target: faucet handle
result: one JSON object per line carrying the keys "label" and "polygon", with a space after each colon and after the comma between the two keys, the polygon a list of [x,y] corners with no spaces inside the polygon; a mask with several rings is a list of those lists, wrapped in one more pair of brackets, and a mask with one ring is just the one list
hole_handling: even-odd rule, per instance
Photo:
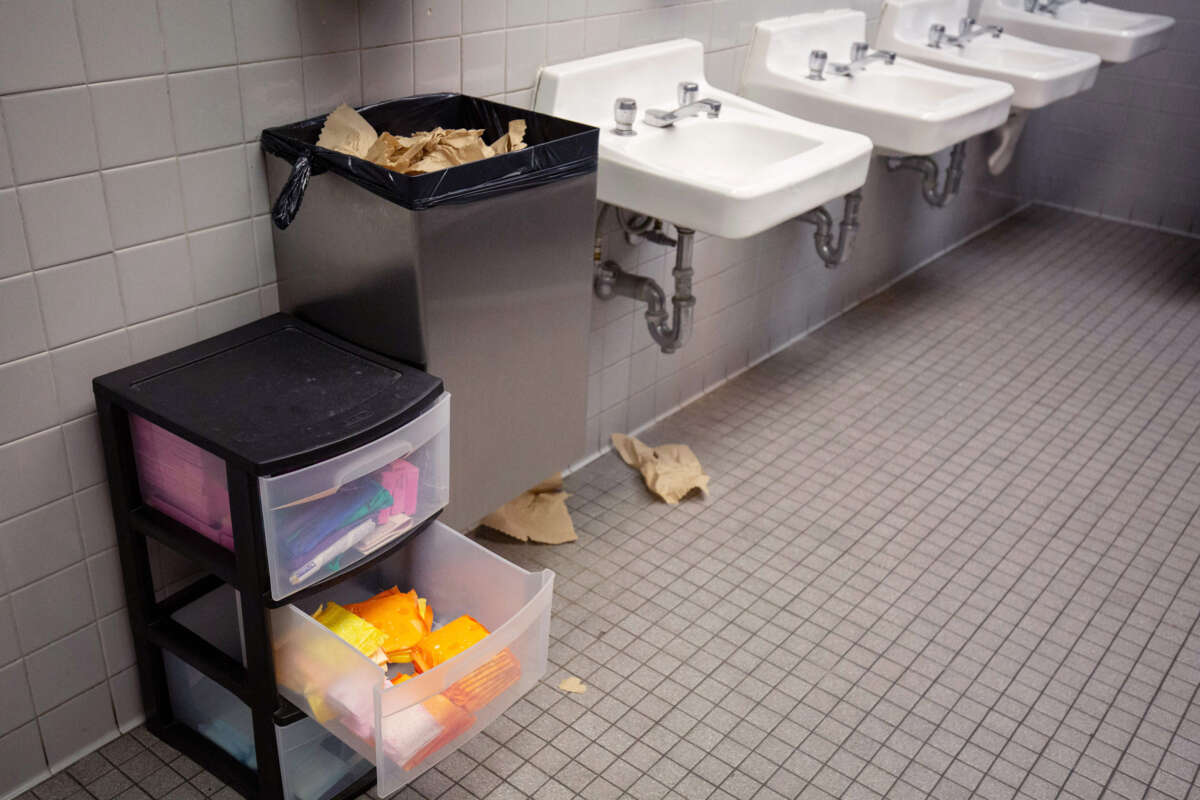
{"label": "faucet handle", "polygon": [[866,57],[870,50],[870,46],[868,42],[862,41],[856,41],[851,44],[850,58],[851,62],[860,60]]}
{"label": "faucet handle", "polygon": [[827,52],[823,50],[814,50],[810,52],[809,63],[809,72],[808,79],[816,81],[820,81],[824,80],[823,73],[828,60]]}
{"label": "faucet handle", "polygon": [[940,48],[946,34],[946,30],[945,25],[936,23],[930,26],[928,37],[928,46],[934,48]]}
{"label": "faucet handle", "polygon": [[965,36],[970,33],[975,28],[976,21],[973,17],[965,16],[960,20],[959,29],[959,37]]}
{"label": "faucet handle", "polygon": [[677,98],[680,106],[685,106],[697,101],[699,94],[699,85],[695,82],[689,81],[679,82],[677,89]]}
{"label": "faucet handle", "polygon": [[636,118],[637,104],[635,99],[627,97],[618,97],[614,103],[614,113],[615,127],[612,132],[620,136],[633,136],[637,134],[633,129],[633,124]]}
{"label": "faucet handle", "polygon": [[990,25],[986,28],[991,32],[992,38],[999,39],[1004,32],[1004,27],[997,25]]}

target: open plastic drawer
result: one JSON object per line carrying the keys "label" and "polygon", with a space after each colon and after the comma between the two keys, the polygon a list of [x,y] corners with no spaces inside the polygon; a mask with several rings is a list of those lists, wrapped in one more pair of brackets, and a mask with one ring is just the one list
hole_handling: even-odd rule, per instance
{"label": "open plastic drawer", "polygon": [[[301,603],[273,610],[271,624],[280,692],[337,737],[376,764],[379,793],[386,796],[405,785],[469,740],[531,688],[545,674],[554,576],[549,570],[533,574],[512,564],[437,521],[395,555]],[[394,686],[372,661],[310,616],[323,602],[332,601],[343,605],[364,599],[394,585],[405,591],[413,587],[433,608],[435,627],[467,613],[492,632],[483,641],[435,668]],[[488,682],[497,675],[505,676],[502,683]]]}
{"label": "open plastic drawer", "polygon": [[272,597],[278,601],[347,567],[411,531],[445,507],[449,499],[449,447],[450,395],[444,394],[429,409],[408,424],[364,446],[315,465],[278,476],[260,478],[265,546],[269,567]]}
{"label": "open plastic drawer", "polygon": [[[252,770],[257,768],[250,709],[236,696],[171,653],[163,651],[163,657],[172,712],[176,719],[204,736]],[[311,719],[303,718],[289,724],[275,727],[286,800],[323,800],[334,796],[373,769],[371,763]],[[231,657],[244,663],[237,594],[231,587],[221,586],[173,614],[173,619],[209,641]]]}

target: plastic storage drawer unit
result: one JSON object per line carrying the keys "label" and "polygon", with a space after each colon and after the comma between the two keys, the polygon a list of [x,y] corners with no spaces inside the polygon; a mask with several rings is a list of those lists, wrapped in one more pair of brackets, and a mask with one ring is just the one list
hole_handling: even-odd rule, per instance
{"label": "plastic storage drawer unit", "polygon": [[[128,411],[129,437],[141,498],[145,505],[232,551],[239,552],[239,537],[261,536],[272,600],[278,602],[404,540],[439,513],[449,501],[450,398],[438,378],[350,344],[288,316],[279,314],[95,380],[96,396]],[[231,509],[230,486],[237,486],[253,507],[248,518],[239,523]],[[233,573],[232,556],[210,547],[209,561],[227,561],[226,576]],[[143,528],[152,536],[171,532],[151,516]],[[183,545],[177,532],[168,544]]]}
{"label": "plastic storage drawer unit", "polygon": [[[321,725],[376,765],[379,796],[393,793],[462,745],[533,687],[545,672],[554,574],[548,570],[530,574],[446,526],[437,522],[392,556],[314,596],[270,612],[279,691]],[[435,628],[463,614],[474,616],[491,634],[447,662],[394,686],[375,663],[314,619],[310,613],[329,600],[344,605],[365,599],[392,586],[415,589],[433,608]]]}

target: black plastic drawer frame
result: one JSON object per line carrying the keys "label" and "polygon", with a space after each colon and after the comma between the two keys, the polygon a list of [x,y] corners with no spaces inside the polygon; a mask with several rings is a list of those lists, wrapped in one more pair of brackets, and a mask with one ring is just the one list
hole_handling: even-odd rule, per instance
{"label": "black plastic drawer frame", "polygon": [[[304,718],[302,712],[278,695],[269,630],[265,555],[263,551],[257,477],[227,464],[227,482],[234,530],[239,531],[233,554],[142,502],[137,477],[127,411],[100,397],[96,401],[109,478],[109,488],[147,729],[249,799],[282,800],[283,792],[276,728]],[[173,717],[162,652],[172,652],[243,701],[251,711],[258,770],[251,770],[213,743]],[[172,613],[225,582],[239,589],[245,646],[245,667],[170,617]],[[152,537],[194,561],[210,574],[163,600],[155,597],[147,539]],[[376,782],[373,770],[330,800],[349,800],[367,791]],[[391,546],[363,564],[364,569],[395,550]]]}

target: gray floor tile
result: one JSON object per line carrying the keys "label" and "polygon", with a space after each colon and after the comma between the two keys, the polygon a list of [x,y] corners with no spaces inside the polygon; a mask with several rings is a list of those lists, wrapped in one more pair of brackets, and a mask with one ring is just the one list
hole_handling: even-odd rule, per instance
{"label": "gray floor tile", "polygon": [[92,782],[113,769],[113,765],[98,752],[94,752],[79,760],[67,768],[67,773],[80,784],[86,787]]}
{"label": "gray floor tile", "polygon": [[89,793],[98,800],[112,800],[124,791],[133,786],[132,780],[115,768],[97,778],[89,782],[86,787]]}
{"label": "gray floor tile", "polygon": [[33,789],[34,796],[40,800],[64,800],[78,792],[81,787],[80,783],[75,780],[68,771],[60,773],[44,781]]}

